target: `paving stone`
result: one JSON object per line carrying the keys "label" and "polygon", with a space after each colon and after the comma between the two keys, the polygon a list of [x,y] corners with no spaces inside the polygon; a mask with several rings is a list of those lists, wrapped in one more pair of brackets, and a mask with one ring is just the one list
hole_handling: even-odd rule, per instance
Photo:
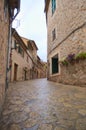
{"label": "paving stone", "polygon": [[37,80],[34,80],[22,82],[15,83],[17,84],[11,83],[10,86],[7,92],[7,96],[2,114],[2,116],[0,120],[0,130],[20,130],[20,128],[23,130],[86,130],[86,95],[85,88],[82,88],[74,86],[58,84],[54,82],[50,82],[45,79],[41,79]]}
{"label": "paving stone", "polygon": [[6,127],[8,126],[0,126],[0,130],[10,130]]}
{"label": "paving stone", "polygon": [[53,128],[51,124],[42,124],[40,125],[38,130],[52,130],[52,128]]}
{"label": "paving stone", "polygon": [[81,109],[77,112],[83,116],[86,116],[86,109]]}
{"label": "paving stone", "polygon": [[78,112],[74,111],[73,112],[71,109],[70,114],[69,120],[77,120],[79,117]]}
{"label": "paving stone", "polygon": [[83,119],[78,119],[76,123],[76,130],[86,130],[86,118],[81,118]]}
{"label": "paving stone", "polygon": [[20,126],[16,124],[12,124],[9,129],[10,130],[21,130]]}
{"label": "paving stone", "polygon": [[63,128],[58,126],[59,127],[57,127],[53,130],[66,130],[66,128]]}
{"label": "paving stone", "polygon": [[25,121],[24,124],[25,129],[26,128],[30,128],[36,125],[37,125],[38,121],[33,119],[29,119]]}
{"label": "paving stone", "polygon": [[26,113],[30,113],[31,111],[29,107],[28,106],[24,106],[24,110]]}
{"label": "paving stone", "polygon": [[85,97],[86,96],[81,93],[78,94],[77,92],[75,95],[76,98],[79,98],[84,99]]}
{"label": "paving stone", "polygon": [[39,114],[35,112],[31,112],[29,116],[31,116],[29,117],[35,119],[40,117],[40,115]]}
{"label": "paving stone", "polygon": [[14,101],[16,100],[11,100],[11,103],[14,104],[19,104],[17,105],[24,103],[20,100],[18,100]]}
{"label": "paving stone", "polygon": [[15,112],[17,113],[12,113],[10,116],[10,120],[15,123],[19,123],[24,121],[28,118],[28,114],[27,116],[25,112]]}
{"label": "paving stone", "polygon": [[63,103],[65,107],[71,107],[73,106],[69,103],[63,102],[65,103]]}
{"label": "paving stone", "polygon": [[69,129],[69,130],[74,128],[74,121],[66,120],[62,120],[64,119],[60,120],[59,121],[59,125]]}
{"label": "paving stone", "polygon": [[38,130],[38,125],[36,125],[30,128],[25,128],[22,130]]}
{"label": "paving stone", "polygon": [[11,104],[8,108],[8,109],[13,111],[14,112],[19,111],[23,111],[24,107],[21,103],[21,106],[20,104],[16,105],[17,104]]}
{"label": "paving stone", "polygon": [[3,111],[2,115],[5,116],[13,112],[11,111],[13,110],[8,110],[8,109],[4,111]]}

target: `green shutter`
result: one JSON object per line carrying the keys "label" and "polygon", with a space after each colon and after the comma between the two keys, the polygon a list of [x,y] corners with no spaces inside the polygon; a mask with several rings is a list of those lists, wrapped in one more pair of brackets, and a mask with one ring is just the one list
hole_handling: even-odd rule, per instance
{"label": "green shutter", "polygon": [[14,48],[16,49],[17,48],[16,43],[16,39],[14,42]]}
{"label": "green shutter", "polygon": [[18,52],[21,53],[21,47],[19,45],[18,50]]}
{"label": "green shutter", "polygon": [[58,73],[58,58],[52,58],[52,74]]}
{"label": "green shutter", "polygon": [[53,14],[56,8],[56,0],[52,0],[52,14]]}
{"label": "green shutter", "polygon": [[54,0],[54,11],[56,8],[56,0]]}

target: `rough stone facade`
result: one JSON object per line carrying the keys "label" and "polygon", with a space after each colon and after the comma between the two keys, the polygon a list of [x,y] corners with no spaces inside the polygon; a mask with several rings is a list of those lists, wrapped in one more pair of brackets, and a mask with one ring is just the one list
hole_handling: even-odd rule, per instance
{"label": "rough stone facade", "polygon": [[19,36],[19,35],[15,29],[13,29],[12,34],[13,32],[12,40],[11,53],[10,57],[11,56],[10,58],[11,66],[9,73],[9,81],[13,82],[14,81],[21,81],[33,79],[42,78],[46,77],[46,73],[45,70],[44,65],[41,60],[40,57],[38,61],[37,51],[38,49],[35,42],[33,40],[29,40],[25,38]]}
{"label": "rough stone facade", "polygon": [[41,60],[38,56],[37,58],[37,67],[38,65],[37,70],[38,74],[38,78],[46,78],[47,70],[47,63],[42,61]]}
{"label": "rough stone facade", "polygon": [[11,64],[11,68],[9,72],[9,81],[13,82],[14,81],[22,81],[26,80],[31,79],[30,73],[30,69],[32,69],[32,60],[27,51],[27,48],[21,37],[19,35],[15,29],[13,29],[12,43],[11,52],[11,58],[10,56]]}
{"label": "rough stone facade", "polygon": [[26,39],[27,38],[22,38],[24,42],[28,48],[28,54],[31,56],[32,60],[32,69],[30,71],[30,75],[31,79],[44,78],[46,78],[46,70],[45,63],[42,61],[41,60],[39,56],[37,55],[37,51],[38,49],[34,40]]}
{"label": "rough stone facade", "polygon": [[[52,15],[52,5],[51,1],[48,0],[49,4],[44,7],[48,6],[47,7],[49,8],[45,8],[47,19],[48,40],[48,79],[55,81],[56,81],[69,84],[77,84],[82,85],[80,84],[86,85],[86,71],[84,71],[86,68],[86,60],[82,61],[79,63],[73,65],[68,66],[68,68],[64,66],[64,67],[59,64],[59,72],[55,74],[52,74],[52,64],[51,59],[52,61],[52,57],[58,54],[58,56],[59,62],[70,54],[77,54],[82,52],[86,52],[86,0],[65,0],[56,0],[56,9],[54,13]],[[56,35],[56,36],[55,40],[52,40],[52,32],[55,27]]]}
{"label": "rough stone facade", "polygon": [[6,67],[7,53],[8,38],[9,23],[8,18],[8,14],[5,18],[4,5],[4,0],[1,0],[0,3],[0,112],[1,112],[3,101],[4,103],[5,94],[6,80]]}
{"label": "rough stone facade", "polygon": [[84,61],[80,61],[77,63],[71,64],[67,66],[61,65],[61,69],[60,74],[57,78],[57,74],[56,76],[50,76],[49,79],[53,81],[62,83],[74,85],[78,85],[82,87],[84,86],[85,88],[86,84],[86,79],[85,81],[86,77],[86,60]]}
{"label": "rough stone facade", "polygon": [[[10,45],[11,41],[10,43],[11,37],[11,30],[12,22],[15,18],[19,12],[20,10],[20,1],[14,0],[1,0],[0,3],[0,114],[1,112],[3,103],[4,103],[5,96],[6,94],[6,90],[8,86],[8,77],[9,63],[9,59]],[[14,13],[14,11],[16,8],[16,13]]]}

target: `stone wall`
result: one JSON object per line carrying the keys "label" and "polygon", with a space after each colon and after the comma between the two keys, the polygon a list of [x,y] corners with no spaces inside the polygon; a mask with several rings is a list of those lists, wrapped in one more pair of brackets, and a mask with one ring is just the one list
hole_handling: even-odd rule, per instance
{"label": "stone wall", "polygon": [[[14,64],[17,64],[18,65],[17,76],[17,81],[21,81],[25,80],[25,67],[26,69],[26,78],[27,80],[31,78],[30,73],[30,69],[32,69],[32,63],[33,65],[32,61],[28,55],[24,48],[22,48],[24,53],[24,56],[22,56],[18,51],[18,47],[17,50],[13,49],[12,52],[12,69],[11,67],[10,73],[11,81],[14,81]],[[14,49],[14,42],[15,38],[13,36],[12,41],[12,46]],[[28,61],[27,59],[28,56]],[[17,41],[17,38],[16,39]]]}
{"label": "stone wall", "polygon": [[[50,0],[47,16],[47,20],[48,38],[48,55],[49,67],[48,65],[49,77],[47,77],[51,80],[60,82],[70,84],[81,84],[85,85],[86,83],[85,78],[86,80],[86,72],[83,70],[86,69],[86,59],[85,61],[81,61],[81,63],[71,65],[67,67],[59,65],[59,70],[60,70],[58,74],[52,75],[50,71],[51,71],[52,66],[51,63],[51,59],[54,55],[58,54],[59,58],[59,62],[70,54],[75,53],[73,54],[77,54],[81,52],[86,52],[86,0],[65,0],[60,0],[56,1],[57,5],[56,4],[56,9],[53,15],[52,16],[51,2]],[[55,27],[56,31],[56,38],[53,42],[52,37],[52,32]],[[76,72],[77,70],[77,74]]]}
{"label": "stone wall", "polygon": [[51,80],[57,82],[66,84],[77,85],[86,87],[86,60],[80,60],[77,64],[77,62],[73,64],[70,64],[66,66],[67,65],[61,65],[61,72],[59,76],[55,75],[57,76],[52,76],[48,78]]}
{"label": "stone wall", "polygon": [[[59,61],[61,61],[65,58],[70,54],[74,54],[73,53],[77,55],[78,54],[82,52],[86,52],[86,25],[84,25],[84,26],[80,28],[77,30],[72,34],[63,42],[54,50],[54,53],[52,50],[52,52],[49,56],[49,60],[55,52],[55,54],[57,54],[58,52],[59,56]],[[86,68],[86,60],[81,60],[79,63],[71,64],[67,66],[64,66],[60,65],[60,70],[59,75],[55,76],[57,75],[50,76],[50,80],[56,81],[69,84],[84,85],[86,85],[86,70],[85,72]]]}
{"label": "stone wall", "polygon": [[5,85],[6,81],[5,83],[6,79],[6,66],[7,52],[8,38],[8,26],[9,28],[8,24],[9,24],[8,20],[8,16],[5,17],[4,8],[4,0],[0,0],[0,113],[2,109],[2,105],[4,101],[5,93],[5,89],[6,83]]}
{"label": "stone wall", "polygon": [[61,73],[62,76],[60,82],[68,84],[70,84],[68,83],[76,85],[85,86],[86,88],[86,60],[82,60],[77,63],[68,65],[69,66],[62,66],[62,73],[61,71],[62,75]]}
{"label": "stone wall", "polygon": [[[56,9],[53,15],[52,16],[51,1],[50,2],[48,11],[47,16],[47,21],[48,37],[48,53],[52,51],[52,49],[54,49],[56,47],[75,30],[83,25],[86,21],[86,0],[70,0],[72,1],[68,0],[60,0],[56,1]],[[52,39],[52,32],[55,27],[56,31],[56,38],[53,42]]]}

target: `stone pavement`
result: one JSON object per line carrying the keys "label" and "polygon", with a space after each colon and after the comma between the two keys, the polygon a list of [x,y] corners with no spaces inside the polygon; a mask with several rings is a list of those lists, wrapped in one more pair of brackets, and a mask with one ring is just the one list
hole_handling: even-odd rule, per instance
{"label": "stone pavement", "polygon": [[65,85],[60,84],[47,81],[46,79],[39,79],[37,80],[26,81],[24,82],[11,83],[7,92],[6,102],[5,103],[4,108],[0,122],[0,130],[86,130],[86,88],[84,87]]}

